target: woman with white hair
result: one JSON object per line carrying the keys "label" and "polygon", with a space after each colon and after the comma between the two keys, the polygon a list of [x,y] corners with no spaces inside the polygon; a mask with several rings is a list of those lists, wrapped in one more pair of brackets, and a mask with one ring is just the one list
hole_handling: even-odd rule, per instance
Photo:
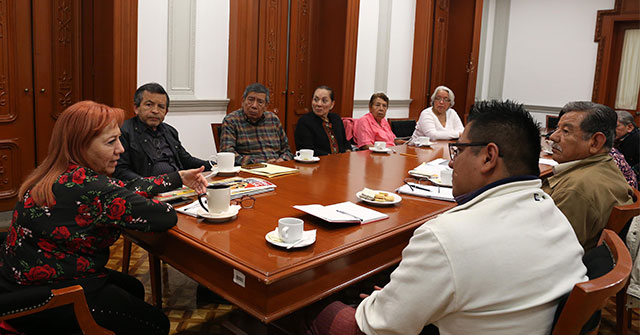
{"label": "woman with white hair", "polygon": [[415,143],[419,137],[428,137],[432,140],[446,140],[455,139],[459,137],[463,131],[464,127],[456,111],[451,108],[455,102],[455,96],[452,90],[445,86],[438,86],[434,91],[431,97],[431,106],[422,111],[413,134],[409,143]]}

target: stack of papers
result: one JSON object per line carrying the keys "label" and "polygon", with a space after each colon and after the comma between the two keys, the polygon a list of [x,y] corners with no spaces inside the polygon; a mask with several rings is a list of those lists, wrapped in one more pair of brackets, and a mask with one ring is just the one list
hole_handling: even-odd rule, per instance
{"label": "stack of papers", "polygon": [[[452,188],[418,184],[414,183],[408,183],[409,185],[406,184],[396,189],[396,192],[399,193],[412,195],[430,198],[441,200],[450,201],[455,201],[454,197],[452,193]],[[410,184],[413,188],[413,189],[409,186]]]}
{"label": "stack of papers", "polygon": [[295,168],[291,168],[273,164],[268,163],[264,163],[265,167],[248,169],[242,168],[241,171],[262,176],[269,178],[272,178],[278,176],[296,173],[300,171]]}
{"label": "stack of papers", "polygon": [[348,201],[346,202],[325,206],[317,204],[307,205],[296,205],[292,207],[322,219],[328,222],[337,223],[358,223],[363,224],[388,218],[388,215],[362,206],[357,205]]}
{"label": "stack of papers", "polygon": [[550,165],[550,166],[554,166],[559,165],[557,164],[559,163],[552,159],[543,158],[539,158],[539,164]]}
{"label": "stack of papers", "polygon": [[414,169],[409,171],[409,174],[417,177],[428,178],[439,178],[441,171],[445,169],[449,169],[448,164],[448,160],[440,158],[429,162],[424,162]]}
{"label": "stack of papers", "polygon": [[231,187],[230,194],[231,192],[231,199],[241,198],[244,195],[252,195],[272,191],[275,189],[276,185],[266,180],[259,178],[252,177],[248,178],[234,177],[230,178],[216,181],[215,184],[229,184]]}

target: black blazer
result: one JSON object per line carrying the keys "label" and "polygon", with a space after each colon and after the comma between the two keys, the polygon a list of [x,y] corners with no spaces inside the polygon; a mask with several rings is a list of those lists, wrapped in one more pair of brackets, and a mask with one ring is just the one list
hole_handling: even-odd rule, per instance
{"label": "black blazer", "polygon": [[[128,181],[140,177],[148,177],[151,173],[151,159],[147,153],[143,150],[141,133],[144,131],[145,124],[135,115],[134,117],[125,121],[122,126],[120,140],[125,150],[120,156],[113,176],[122,180]],[[197,168],[204,165],[207,172],[211,168],[208,162],[197,158],[190,155],[180,143],[177,130],[171,126],[165,123],[161,123],[158,127],[164,127],[165,131],[166,139],[174,156],[179,169],[188,169]]]}
{"label": "black blazer", "polygon": [[[329,140],[322,124],[323,120],[312,112],[309,112],[301,117],[297,124],[295,132],[295,142],[297,150],[304,149],[313,149],[316,156],[326,155],[331,153],[331,149]],[[351,148],[350,144],[346,139],[344,127],[341,117],[333,113],[329,113],[328,118],[330,122],[339,147],[339,152],[342,153]]]}

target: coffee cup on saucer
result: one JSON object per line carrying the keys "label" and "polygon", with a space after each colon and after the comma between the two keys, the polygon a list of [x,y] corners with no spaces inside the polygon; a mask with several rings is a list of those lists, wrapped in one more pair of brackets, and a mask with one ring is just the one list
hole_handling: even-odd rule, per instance
{"label": "coffee cup on saucer", "polygon": [[386,149],[386,142],[384,141],[375,141],[374,144],[374,149],[378,151],[382,151]]}
{"label": "coffee cup on saucer", "polygon": [[218,183],[218,184],[207,185],[207,191],[206,195],[207,199],[207,205],[206,207],[202,201],[203,194],[198,195],[198,200],[200,204],[204,210],[210,213],[224,213],[229,210],[230,202],[230,185]]}
{"label": "coffee cup on saucer", "polygon": [[314,155],[314,150],[310,149],[301,149],[297,151],[296,152],[295,156],[302,160],[309,160],[313,159]]}
{"label": "coffee cup on saucer", "polygon": [[281,240],[287,243],[292,243],[297,241],[301,239],[303,235],[304,227],[304,221],[300,219],[291,217],[286,217],[278,220],[278,234]]}
{"label": "coffee cup on saucer", "polygon": [[235,154],[231,152],[221,152],[217,153],[217,164],[219,171],[224,172],[232,171],[234,167],[235,159]]}
{"label": "coffee cup on saucer", "polygon": [[431,143],[430,138],[426,136],[422,136],[417,138],[417,144],[420,146],[426,146],[431,145]]}

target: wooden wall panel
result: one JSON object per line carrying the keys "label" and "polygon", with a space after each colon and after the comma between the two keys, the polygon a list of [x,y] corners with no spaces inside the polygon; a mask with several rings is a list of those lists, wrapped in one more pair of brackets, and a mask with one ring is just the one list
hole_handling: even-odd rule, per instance
{"label": "wooden wall panel", "polygon": [[[637,27],[640,23],[640,2],[631,0],[616,0],[613,10],[599,10],[597,14],[595,36],[594,41],[598,43],[598,47],[592,95],[592,101],[604,104],[614,108],[617,91],[617,85],[620,62],[622,42],[623,35],[626,28]],[[635,118],[636,122],[640,121],[640,104],[637,105],[635,111],[630,111]]]}
{"label": "wooden wall panel", "polygon": [[410,94],[411,102],[409,110],[409,118],[417,120],[422,110],[430,105],[429,99],[431,92],[429,92],[430,85],[429,81],[431,66],[431,57],[433,28],[434,0],[416,0],[416,12],[414,34],[413,53]]}
{"label": "wooden wall panel", "polygon": [[229,52],[229,57],[227,95],[229,99],[227,113],[236,110],[241,107],[242,94],[246,86],[258,80],[258,43],[259,21],[259,0],[235,0],[230,2]]}
{"label": "wooden wall panel", "polygon": [[35,166],[35,157],[33,101],[33,86],[31,30],[31,5],[29,1],[14,0],[0,1],[0,211],[10,210],[14,207],[18,190],[23,179]]}
{"label": "wooden wall panel", "polygon": [[37,162],[41,163],[47,155],[49,142],[54,123],[59,115],[68,107],[82,98],[82,83],[81,4],[81,0],[55,0],[53,1],[34,1],[33,14],[33,37],[35,81],[34,91],[35,103],[36,154]]}

